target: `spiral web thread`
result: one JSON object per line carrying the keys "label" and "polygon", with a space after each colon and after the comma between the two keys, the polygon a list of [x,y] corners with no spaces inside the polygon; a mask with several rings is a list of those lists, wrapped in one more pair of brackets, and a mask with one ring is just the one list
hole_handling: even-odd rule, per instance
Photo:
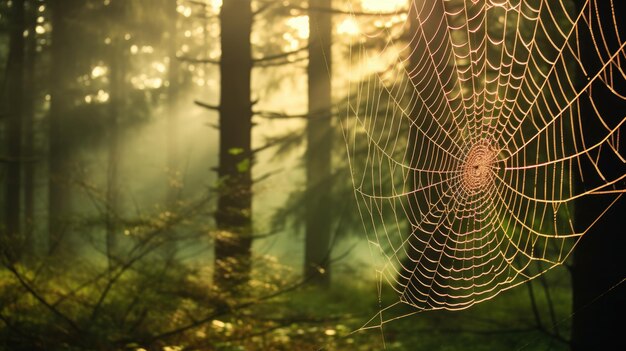
{"label": "spiral web thread", "polygon": [[[375,316],[378,327],[392,319],[383,313],[395,305],[409,304],[416,312],[435,309],[461,310],[534,278],[565,261],[577,242],[625,193],[624,149],[619,140],[625,121],[625,91],[617,91],[625,79],[626,38],[620,36],[613,1],[608,16],[599,17],[596,2],[588,1],[578,8],[568,1],[415,0],[410,3],[407,19],[399,31],[383,26],[374,37],[385,38],[386,46],[375,52],[361,40],[350,48],[352,76],[363,75],[351,82],[349,107],[342,122],[356,199],[374,258],[381,257],[377,270],[381,285],[393,288],[399,300]],[[574,224],[574,201],[584,197],[601,197],[589,220]],[[354,62],[383,61],[391,55],[390,65],[370,75],[357,72]],[[602,109],[593,90],[601,90],[613,97],[615,109]],[[601,131],[590,136],[585,132],[592,129]],[[581,106],[591,107],[582,114]]]}

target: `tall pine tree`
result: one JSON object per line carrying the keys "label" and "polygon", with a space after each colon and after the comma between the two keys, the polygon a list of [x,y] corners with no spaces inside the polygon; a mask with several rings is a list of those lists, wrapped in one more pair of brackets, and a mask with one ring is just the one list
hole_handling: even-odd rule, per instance
{"label": "tall pine tree", "polygon": [[308,75],[308,118],[306,132],[307,139],[306,162],[306,187],[305,260],[305,276],[314,278],[317,283],[326,284],[330,283],[330,265],[328,264],[330,256],[332,212],[330,185],[331,176],[332,124],[331,114],[332,104],[331,72],[332,62],[331,48],[332,44],[332,13],[321,9],[331,9],[332,0],[310,0],[309,9],[309,62],[307,71]]}
{"label": "tall pine tree", "polygon": [[252,128],[251,73],[253,64],[250,38],[252,29],[253,15],[251,7],[251,0],[230,0],[223,3],[220,14],[222,55],[220,67],[221,87],[219,129],[220,138],[218,175],[219,179],[219,189],[217,209],[215,217],[218,231],[215,241],[215,264],[214,283],[223,290],[230,291],[248,281],[251,268],[252,224],[252,152],[251,148]]}

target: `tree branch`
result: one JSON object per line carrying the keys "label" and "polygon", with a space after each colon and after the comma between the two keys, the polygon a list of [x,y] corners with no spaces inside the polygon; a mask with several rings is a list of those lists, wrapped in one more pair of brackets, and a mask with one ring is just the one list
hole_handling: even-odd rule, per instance
{"label": "tree branch", "polygon": [[401,10],[389,12],[375,12],[353,11],[348,11],[334,8],[318,7],[308,7],[293,5],[289,5],[284,8],[308,12],[313,11],[317,12],[321,12],[339,15],[349,15],[361,17],[379,16],[384,17],[399,15],[404,14],[408,14],[408,10]]}
{"label": "tree branch", "polygon": [[262,62],[271,61],[283,58],[305,51],[309,49],[309,45],[302,47],[292,51],[286,52],[281,53],[273,55],[269,55],[264,57],[257,58],[253,58],[253,62],[256,63]]}
{"label": "tree branch", "polygon": [[195,105],[211,110],[219,112],[220,111],[220,107],[217,105],[213,105],[199,101],[200,100],[195,100],[194,103]]}
{"label": "tree branch", "polygon": [[266,62],[258,63],[253,67],[258,68],[264,68],[271,67],[288,65],[292,65],[297,63],[306,61],[308,60],[308,56],[304,56],[304,57],[297,58],[293,60],[284,60],[272,62]]}
{"label": "tree branch", "polygon": [[51,312],[58,317],[63,320],[75,331],[81,336],[82,331],[75,322],[52,305],[43,297],[29,284],[25,280],[17,270],[13,266],[9,265],[4,266],[17,278],[19,282],[28,292],[32,296]]}
{"label": "tree branch", "polygon": [[198,320],[193,321],[185,325],[175,329],[158,334],[147,339],[145,344],[150,344],[156,341],[180,334],[189,330],[194,329],[214,320],[216,318],[230,313],[234,311],[253,306],[263,301],[277,297],[297,289],[307,284],[311,277],[307,277],[301,281],[287,288],[267,295],[251,301],[232,306],[223,306],[216,309],[211,313]]}
{"label": "tree branch", "polygon": [[221,64],[220,60],[210,59],[198,58],[194,58],[183,56],[176,56],[176,59],[180,60],[180,61],[193,63],[206,64],[220,65]]}
{"label": "tree branch", "polygon": [[[295,50],[267,56],[252,59],[253,64],[257,65],[255,66],[265,67],[290,64],[308,59],[308,57],[303,57],[296,60],[288,61],[282,61],[278,63],[275,62],[271,63],[266,63],[268,62],[286,58],[292,55],[294,55],[308,50],[308,46],[304,46]],[[205,58],[196,58],[184,56],[177,56],[176,59],[185,62],[201,64],[205,64],[220,65],[221,61],[220,60]]]}

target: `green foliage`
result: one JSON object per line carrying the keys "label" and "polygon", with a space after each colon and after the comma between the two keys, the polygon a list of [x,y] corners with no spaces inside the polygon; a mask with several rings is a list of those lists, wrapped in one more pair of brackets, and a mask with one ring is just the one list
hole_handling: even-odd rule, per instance
{"label": "green foliage", "polygon": [[[347,327],[332,322],[339,318],[327,316],[342,306],[336,302],[331,308],[322,308],[329,300],[321,298],[318,290],[303,290],[292,298],[281,292],[296,280],[290,270],[269,257],[257,259],[259,273],[249,284],[246,297],[237,297],[214,290],[210,282],[211,269],[205,265],[181,265],[153,256],[125,272],[116,279],[116,269],[107,274],[107,269],[82,261],[71,264],[53,264],[39,261],[30,267],[22,266],[2,270],[0,291],[3,301],[0,312],[3,321],[11,321],[0,326],[0,333],[11,350],[85,350],[98,349],[115,350],[136,349],[198,348],[216,350],[306,350],[328,342],[335,332],[349,332]],[[315,310],[299,309],[304,306],[319,307]]]}
{"label": "green foliage", "polygon": [[237,164],[237,170],[239,173],[243,173],[247,172],[250,168],[251,162],[250,163],[250,158],[245,158]]}
{"label": "green foliage", "polygon": [[245,151],[241,148],[232,148],[227,152],[231,155],[236,156],[241,154]]}

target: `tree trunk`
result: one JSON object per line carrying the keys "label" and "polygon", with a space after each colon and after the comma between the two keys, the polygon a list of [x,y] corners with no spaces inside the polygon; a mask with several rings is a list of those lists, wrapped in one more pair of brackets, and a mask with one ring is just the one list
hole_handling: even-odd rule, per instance
{"label": "tree trunk", "polygon": [[[332,120],[331,73],[332,17],[331,12],[315,10],[309,10],[309,28],[308,101],[309,114],[307,126],[306,175],[306,194],[305,263],[304,272],[307,277],[312,277],[314,282],[325,285],[330,284],[330,268],[329,261],[330,257],[332,210],[330,194],[332,138]],[[332,0],[310,0],[309,8],[332,8]]]}
{"label": "tree trunk", "polygon": [[36,33],[35,29],[37,24],[38,11],[35,1],[30,0],[27,15],[27,26],[28,34],[25,50],[24,70],[23,129],[24,140],[23,149],[23,156],[26,161],[23,166],[24,212],[24,244],[25,254],[34,255],[36,245],[34,235],[35,217],[34,213],[35,205],[35,125],[35,85],[36,37]]}
{"label": "tree trunk", "polygon": [[10,41],[7,84],[5,88],[7,108],[7,124],[6,128],[7,138],[7,150],[9,161],[7,165],[7,172],[5,186],[5,229],[6,239],[11,248],[7,253],[10,260],[19,260],[21,238],[20,234],[21,208],[21,203],[20,199],[22,154],[21,146],[22,140],[23,95],[24,73],[23,68],[25,41],[24,39],[25,23],[24,0],[16,0],[11,8]]}
{"label": "tree trunk", "polygon": [[106,223],[106,234],[107,254],[109,262],[109,266],[113,267],[119,254],[118,241],[118,237],[120,233],[119,222],[119,209],[120,205],[119,182],[120,145],[119,126],[119,122],[124,110],[124,79],[125,75],[124,66],[124,49],[125,47],[123,38],[118,38],[112,45],[111,49],[110,68],[110,97],[109,106],[110,110],[108,130],[108,156],[107,179],[106,206],[107,204]]}
{"label": "tree trunk", "polygon": [[251,0],[230,0],[223,3],[220,14],[222,55],[221,59],[220,136],[219,165],[218,169],[219,189],[217,209],[215,217],[218,231],[215,241],[215,259],[214,282],[221,290],[232,291],[248,281],[251,268],[252,222],[252,189],[251,168],[252,164],[251,141],[252,120],[251,97],[251,73],[252,65],[250,37],[252,28]]}
{"label": "tree trunk", "polygon": [[[626,350],[626,342],[623,335],[626,306],[626,284],[622,281],[626,276],[626,239],[623,228],[623,216],[626,212],[626,198],[620,194],[616,201],[606,214],[581,238],[574,252],[572,272],[573,298],[572,350]],[[605,62],[609,55],[617,51],[626,37],[626,26],[622,16],[626,11],[623,1],[592,1],[583,10],[593,24],[594,37]],[[622,52],[620,56],[621,74],[613,67],[613,73],[602,76],[605,82],[595,81],[588,91],[602,117],[612,126],[625,117],[626,103],[607,88],[604,83],[612,83],[617,92],[626,93],[626,83],[623,77],[624,64]],[[597,209],[606,208],[615,198],[609,199],[600,195],[589,195],[576,202],[576,224],[579,231],[584,231],[597,218]],[[580,111],[585,139],[590,146],[608,133],[599,122],[588,95],[581,96]],[[585,26],[580,26],[580,43],[581,60],[589,76],[595,75],[602,63],[598,58],[594,43]],[[605,144],[600,153],[598,167],[609,180],[624,174],[624,166]],[[579,192],[592,188],[597,176],[596,168],[583,157],[581,166],[584,180],[578,179]],[[623,142],[616,145],[621,155],[626,155],[626,146]],[[587,77],[580,76],[580,85],[587,84]],[[624,189],[625,183],[615,184],[615,189]],[[580,10],[584,5],[585,1],[578,1]],[[603,34],[607,43],[599,42]],[[614,24],[612,12],[617,17]],[[618,30],[621,42],[615,34]]]}
{"label": "tree trunk", "polygon": [[111,15],[110,29],[114,38],[109,48],[110,81],[109,86],[110,93],[109,108],[108,139],[107,181],[106,200],[107,209],[106,216],[106,244],[109,267],[113,268],[121,254],[119,244],[121,230],[120,225],[120,188],[119,172],[122,150],[119,126],[123,116],[126,112],[126,68],[128,47],[122,35],[126,30],[128,14],[128,2],[121,0],[116,0],[110,5]]}
{"label": "tree trunk", "polygon": [[[163,0],[164,11],[168,17],[168,25],[165,30],[169,52],[167,98],[165,110],[165,141],[166,183],[165,204],[167,209],[172,213],[176,213],[180,198],[182,187],[182,177],[179,166],[178,135],[178,113],[179,109],[180,70],[180,62],[177,57],[178,45],[178,19],[179,13],[177,9],[177,2],[170,0]],[[178,243],[174,240],[175,230],[171,230],[166,233],[171,237],[166,238],[167,242],[162,248],[162,254],[168,262],[175,257],[178,250]]]}
{"label": "tree trunk", "polygon": [[70,191],[69,181],[71,160],[68,136],[70,135],[67,120],[73,105],[73,94],[71,88],[75,77],[71,62],[75,61],[73,54],[75,46],[75,40],[70,22],[76,20],[72,15],[78,5],[76,1],[60,0],[53,0],[48,3],[52,12],[51,19],[53,28],[52,35],[50,87],[51,100],[50,104],[49,131],[49,229],[48,248],[51,253],[69,252],[72,246],[69,235]]}
{"label": "tree trunk", "polygon": [[169,79],[166,124],[166,133],[167,181],[167,191],[166,198],[167,206],[171,208],[175,206],[180,194],[181,179],[178,161],[178,117],[177,119],[180,82],[180,65],[176,55],[178,48],[177,28],[178,20],[177,1],[168,1],[168,12],[170,21],[168,30],[169,38]]}

